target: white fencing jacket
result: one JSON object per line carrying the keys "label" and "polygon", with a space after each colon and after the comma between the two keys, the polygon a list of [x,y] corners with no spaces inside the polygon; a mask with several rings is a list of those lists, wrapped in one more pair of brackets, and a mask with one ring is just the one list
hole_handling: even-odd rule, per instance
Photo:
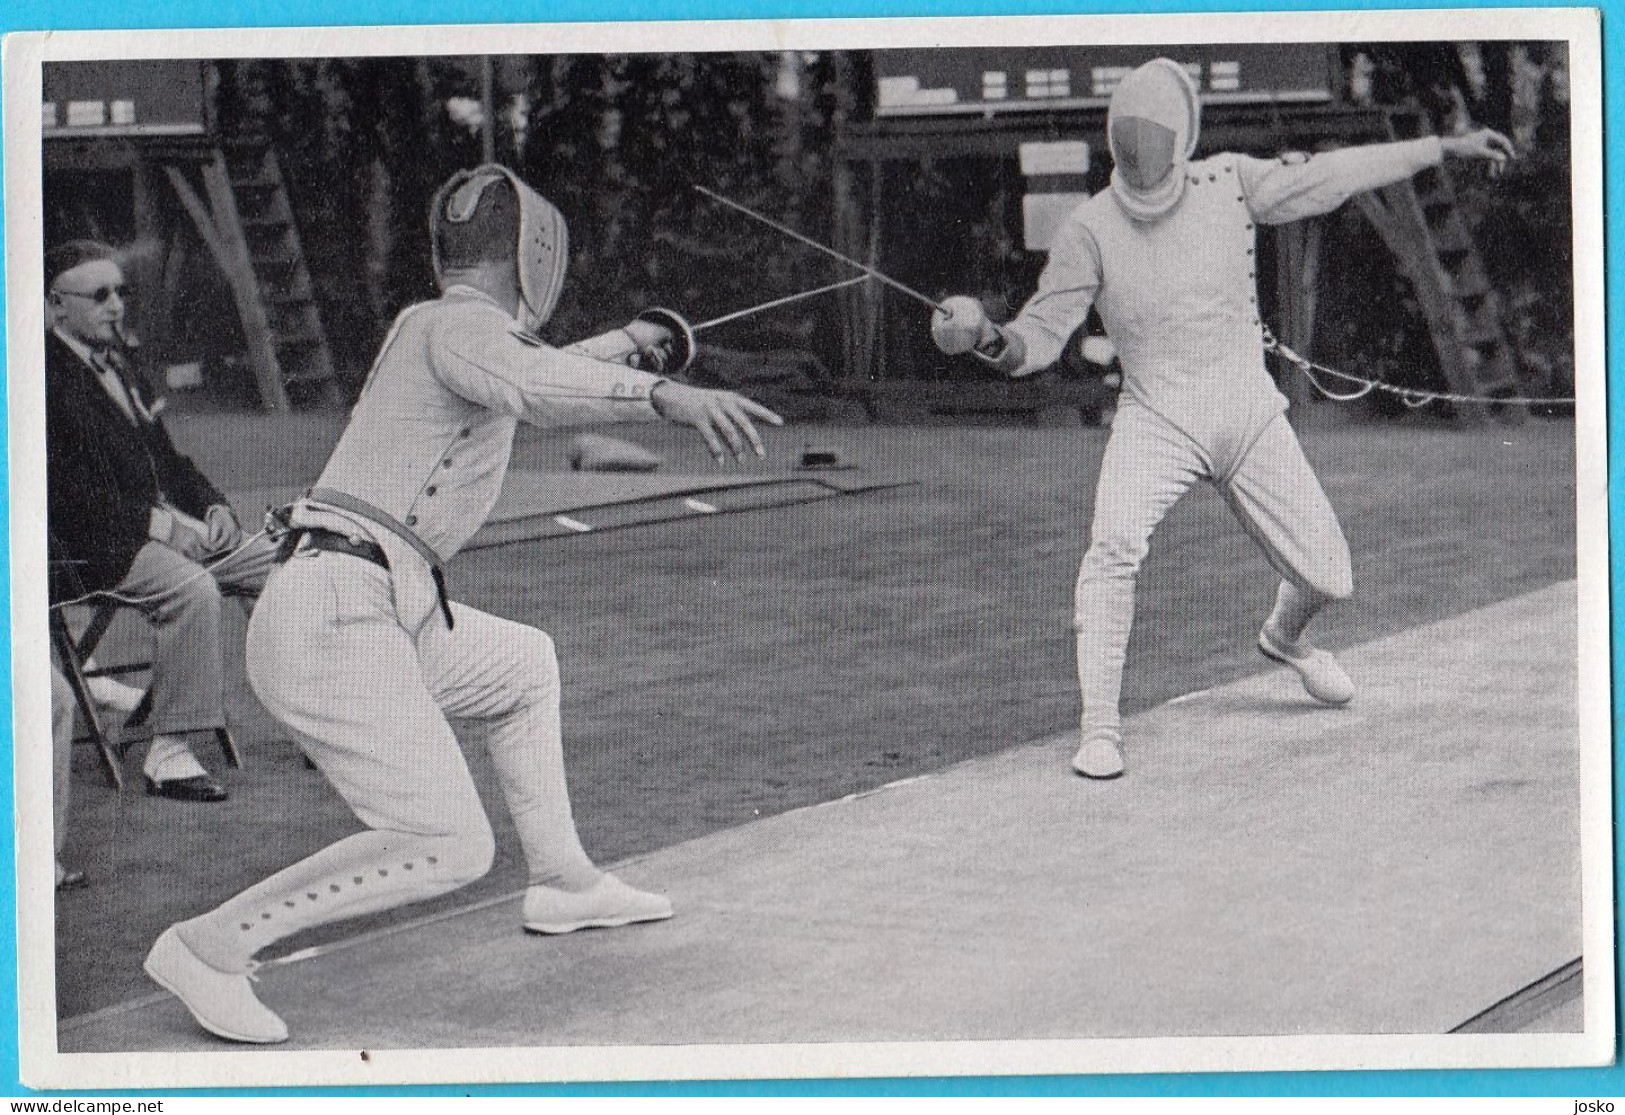
{"label": "white fencing jacket", "polygon": [[[485,523],[505,480],[518,422],[549,426],[659,419],[649,397],[661,378],[623,364],[635,349],[628,334],[617,330],[567,348],[553,348],[528,333],[499,305],[475,289],[453,286],[438,299],[403,310],[386,339],[348,423],[317,484],[364,500],[407,526],[445,562]],[[382,546],[394,571],[397,611],[407,628],[417,627],[437,605],[427,563],[390,530],[308,499],[297,504],[292,521],[364,536]]]}
{"label": "white fencing jacket", "polygon": [[1399,182],[1443,159],[1440,139],[1428,138],[1271,160],[1226,153],[1186,165],[1183,197],[1168,214],[1151,222],[1131,219],[1109,188],[1080,205],[1061,226],[1035,294],[1005,330],[1025,342],[1025,359],[1018,376],[1050,366],[1095,304],[1118,351],[1128,395],[1181,429],[1218,459],[1240,453],[1287,404],[1265,368],[1256,279],[1256,225],[1285,223],[1329,212],[1354,194]]}

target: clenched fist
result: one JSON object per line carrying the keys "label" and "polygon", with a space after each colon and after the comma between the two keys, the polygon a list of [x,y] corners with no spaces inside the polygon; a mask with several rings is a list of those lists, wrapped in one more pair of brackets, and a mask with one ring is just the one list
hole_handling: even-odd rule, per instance
{"label": "clenched fist", "polygon": [[992,344],[997,338],[998,332],[979,301],[967,296],[953,296],[943,301],[938,311],[933,315],[931,328],[933,340],[939,350],[948,355],[958,355]]}

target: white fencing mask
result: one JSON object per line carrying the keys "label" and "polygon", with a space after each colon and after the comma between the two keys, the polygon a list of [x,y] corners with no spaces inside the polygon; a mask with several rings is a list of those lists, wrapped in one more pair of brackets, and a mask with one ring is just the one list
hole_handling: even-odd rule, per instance
{"label": "white fencing mask", "polygon": [[443,284],[445,271],[486,256],[481,239],[497,232],[497,228],[480,228],[481,222],[499,222],[502,235],[512,235],[512,219],[498,198],[488,192],[506,181],[517,204],[517,242],[513,249],[526,329],[539,330],[553,314],[562,291],[568,256],[568,232],[561,212],[505,166],[486,164],[456,174],[437,191],[431,209],[431,238],[435,275]]}
{"label": "white fencing mask", "polygon": [[1123,79],[1113,92],[1107,117],[1108,141],[1114,162],[1111,189],[1130,216],[1141,221],[1153,221],[1170,211],[1182,197],[1185,181],[1184,167],[1196,149],[1200,119],[1200,108],[1196,86],[1185,68],[1168,59],[1158,58],[1139,67]]}

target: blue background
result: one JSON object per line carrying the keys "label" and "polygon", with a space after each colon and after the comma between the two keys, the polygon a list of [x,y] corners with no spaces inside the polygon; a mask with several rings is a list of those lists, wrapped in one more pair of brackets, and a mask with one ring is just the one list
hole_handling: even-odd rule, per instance
{"label": "blue background", "polygon": [[[61,0],[7,0],[0,10],[0,30],[553,22],[562,21],[1065,14],[1482,7],[1448,0],[1283,4],[1231,0],[1221,3],[1140,1],[1091,4],[1000,0],[558,0],[545,4],[514,0],[232,0],[113,0],[71,5]],[[870,1094],[927,1095],[1541,1095],[1587,1097],[1625,1095],[1625,1068],[1524,1071],[1224,1074],[786,1082],[358,1089],[368,1094],[466,1095],[847,1095]],[[1614,279],[1625,256],[1619,241],[1624,206],[1625,108],[1620,100],[1625,73],[1625,40],[1610,37],[1625,20],[1625,0],[1603,0],[1605,98],[1607,274]],[[0,1091],[7,1095],[29,1095],[19,1082],[16,1031],[15,905],[10,894],[15,850],[11,824],[0,826],[0,982],[0,1020],[7,1032],[0,1044]],[[1609,442],[1615,446],[1622,428],[1618,405],[1625,306],[1618,282],[1608,284]],[[1,653],[9,675],[0,692],[0,723],[10,725],[8,542],[0,538]],[[1625,497],[1620,496],[1621,455],[1610,453],[1611,520],[1625,523]],[[0,792],[9,806],[14,800],[10,754],[0,766]],[[1621,559],[1612,555],[1615,628],[1625,613],[1617,588]],[[287,1089],[291,1095],[345,1094],[344,1089]],[[0,532],[9,521],[7,491],[0,489]],[[1616,822],[1616,868],[1624,856]],[[1616,660],[1613,680],[1617,693],[1623,676]],[[1615,754],[1615,784],[1625,773]],[[0,273],[0,307],[4,306],[3,277]]]}

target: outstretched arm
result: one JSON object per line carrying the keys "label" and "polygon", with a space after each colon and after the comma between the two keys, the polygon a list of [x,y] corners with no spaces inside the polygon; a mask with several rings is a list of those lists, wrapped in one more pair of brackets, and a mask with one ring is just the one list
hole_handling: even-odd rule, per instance
{"label": "outstretched arm", "polygon": [[1253,217],[1261,224],[1280,224],[1328,213],[1356,194],[1398,183],[1448,157],[1489,159],[1497,169],[1513,157],[1513,146],[1505,137],[1487,128],[1469,134],[1444,138],[1430,136],[1414,140],[1347,148],[1294,160],[1265,160],[1238,155],[1236,162],[1243,193]]}
{"label": "outstretched arm", "polygon": [[1515,149],[1510,139],[1491,128],[1481,128],[1472,132],[1444,138],[1441,143],[1445,156],[1449,158],[1484,160],[1490,162],[1493,175],[1499,175],[1515,156]]}
{"label": "outstretched arm", "polygon": [[639,347],[631,333],[626,328],[618,328],[603,334],[564,346],[561,351],[572,353],[611,363],[626,364]]}
{"label": "outstretched arm", "polygon": [[[673,311],[653,310],[620,328],[564,347],[561,351],[584,355],[600,360],[658,373],[665,371],[673,361],[676,339],[671,323],[682,321]],[[685,368],[692,358],[694,341],[690,333],[686,339],[685,355],[678,358]],[[664,315],[665,324],[650,315]]]}
{"label": "outstretched arm", "polygon": [[549,346],[512,328],[512,322],[494,307],[490,313],[470,313],[439,323],[429,345],[430,362],[438,378],[455,393],[472,402],[541,427],[599,422],[652,421],[659,417],[649,400],[654,388],[664,381],[655,375],[582,354]]}
{"label": "outstretched arm", "polygon": [[[767,452],[754,423],[763,422],[783,426],[783,419],[771,410],[735,392],[697,388],[664,378],[651,388],[650,404],[662,418],[692,427],[700,434],[714,458],[724,462],[730,450],[735,460],[745,455],[747,447],[759,457]],[[571,346],[563,351],[584,353],[618,363],[629,363],[636,357],[659,370],[667,364],[673,337],[669,328],[641,318],[621,329]]]}
{"label": "outstretched arm", "polygon": [[[553,348],[511,329],[499,310],[496,314],[467,317],[442,324],[430,349],[435,372],[448,387],[468,400],[539,426],[573,425],[594,422],[645,421],[661,418],[696,428],[718,461],[750,451],[766,455],[755,422],[783,425],[776,413],[732,392],[695,388],[575,351]],[[646,353],[658,349],[669,336],[657,326],[634,321],[624,333],[632,348]]]}

